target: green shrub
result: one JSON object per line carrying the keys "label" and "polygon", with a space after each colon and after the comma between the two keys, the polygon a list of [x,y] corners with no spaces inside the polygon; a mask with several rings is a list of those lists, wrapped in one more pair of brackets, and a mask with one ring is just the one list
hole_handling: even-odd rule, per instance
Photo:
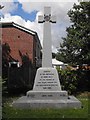
{"label": "green shrub", "polygon": [[77,89],[77,82],[78,78],[77,73],[76,71],[72,71],[69,69],[65,69],[63,70],[57,69],[59,74],[59,77],[61,84],[63,90],[67,90],[69,94],[75,94]]}
{"label": "green shrub", "polygon": [[3,78],[5,79],[2,79],[2,95],[4,95],[8,94],[8,90],[7,83],[7,78]]}
{"label": "green shrub", "polygon": [[80,70],[82,69],[74,70],[70,70],[69,68],[62,70],[61,71],[58,67],[57,69],[58,73],[59,73],[59,77],[61,84],[63,90],[67,90],[69,94],[77,94],[77,92],[79,92],[90,91],[90,86],[89,88],[90,80],[90,70],[86,71],[88,70]]}

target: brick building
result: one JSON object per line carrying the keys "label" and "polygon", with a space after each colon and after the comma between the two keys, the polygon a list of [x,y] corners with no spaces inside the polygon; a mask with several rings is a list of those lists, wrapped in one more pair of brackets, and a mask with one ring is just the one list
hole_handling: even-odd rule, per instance
{"label": "brick building", "polygon": [[40,41],[38,37],[37,33],[31,30],[21,26],[13,22],[9,22],[7,23],[2,23],[1,28],[0,28],[2,32],[2,44],[8,44],[10,48],[10,56],[12,57],[12,61],[14,60],[20,62],[18,63],[22,64],[22,60],[21,56],[24,55],[28,56],[32,63],[35,67],[39,67],[40,65],[40,60],[39,62],[40,58],[41,46]]}
{"label": "brick building", "polygon": [[40,41],[38,37],[37,33],[31,30],[21,26],[13,22],[9,22],[7,23],[1,23],[0,28],[0,32],[2,35],[0,39],[2,39],[1,46],[2,44],[2,59],[3,57],[2,66],[2,73],[3,78],[8,78],[7,81],[7,85],[9,89],[16,88],[22,88],[22,89],[26,87],[27,88],[32,88],[35,75],[36,69],[37,68],[41,66],[41,46]]}

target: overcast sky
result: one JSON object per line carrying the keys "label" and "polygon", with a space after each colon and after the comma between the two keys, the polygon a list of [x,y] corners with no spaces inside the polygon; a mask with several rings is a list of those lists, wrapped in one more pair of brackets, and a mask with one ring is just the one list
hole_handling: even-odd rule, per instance
{"label": "overcast sky", "polygon": [[[78,4],[78,0],[62,0],[65,2],[61,2],[61,0],[0,0],[0,5],[4,5],[4,7],[0,13],[1,13],[1,21],[6,22],[12,22],[12,21],[21,25],[32,30],[37,32],[41,43],[42,45],[43,37],[43,24],[38,23],[38,15],[43,15],[43,10],[44,6],[49,6],[51,7],[51,11],[52,15],[56,15],[57,20],[56,24],[52,24],[52,50],[53,52],[57,52],[57,48],[59,48],[60,44],[62,41],[62,37],[65,37],[66,35],[66,27],[70,26],[70,21],[68,15],[67,17],[67,12],[71,9],[72,9],[74,3]],[[34,2],[31,2],[32,1]],[[37,1],[39,2],[36,2]]]}

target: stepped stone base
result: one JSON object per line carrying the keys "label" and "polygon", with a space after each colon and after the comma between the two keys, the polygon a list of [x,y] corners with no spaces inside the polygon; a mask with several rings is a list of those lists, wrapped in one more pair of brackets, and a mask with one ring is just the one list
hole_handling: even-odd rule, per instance
{"label": "stepped stone base", "polygon": [[45,99],[41,100],[40,99],[38,100],[37,100],[33,99],[35,100],[28,98],[30,97],[24,96],[18,99],[18,100],[13,102],[13,105],[15,108],[28,109],[34,108],[33,109],[39,108],[37,109],[44,108],[81,108],[81,103],[78,99],[73,96],[70,96],[66,99],[61,99],[57,100],[59,99],[50,100],[52,99],[46,100],[47,99],[43,100]]}
{"label": "stepped stone base", "polygon": [[81,102],[73,96],[68,96],[67,91],[62,91],[61,88],[60,82],[58,76],[57,70],[54,68],[39,68],[37,71],[36,78],[35,76],[35,81],[34,85],[33,90],[28,91],[26,94],[26,96],[21,97],[21,98],[14,102],[13,101],[13,106],[19,108],[27,109],[32,108],[66,108],[64,107],[69,108],[80,108],[81,106]]}
{"label": "stepped stone base", "polygon": [[31,90],[33,91],[28,91],[27,93],[27,97],[29,97],[29,99],[36,100],[51,100],[49,99],[53,100],[57,100],[56,99],[58,100],[60,99],[64,100],[62,99],[67,99],[68,97],[67,91],[41,91],[43,92],[39,91],[35,91]]}

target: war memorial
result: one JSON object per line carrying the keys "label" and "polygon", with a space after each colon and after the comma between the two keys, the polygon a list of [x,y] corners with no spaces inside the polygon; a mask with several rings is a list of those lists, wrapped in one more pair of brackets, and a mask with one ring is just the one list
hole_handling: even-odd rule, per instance
{"label": "war memorial", "polygon": [[42,67],[38,69],[37,70],[37,71],[33,88],[33,90],[28,91],[26,94],[26,96],[23,96],[17,100],[13,102],[13,106],[17,108],[21,108],[25,109],[32,108],[65,108],[63,107],[72,108],[79,108],[81,107],[81,103],[78,99],[73,96],[69,96],[67,91],[63,91],[61,87],[60,81],[58,75],[57,69],[52,67],[52,52],[51,45],[52,47],[51,25],[52,23],[56,23],[56,17],[51,15],[51,8],[49,7],[44,7],[44,15],[38,17],[38,22],[44,24],[43,29],[43,50],[42,63]]}

